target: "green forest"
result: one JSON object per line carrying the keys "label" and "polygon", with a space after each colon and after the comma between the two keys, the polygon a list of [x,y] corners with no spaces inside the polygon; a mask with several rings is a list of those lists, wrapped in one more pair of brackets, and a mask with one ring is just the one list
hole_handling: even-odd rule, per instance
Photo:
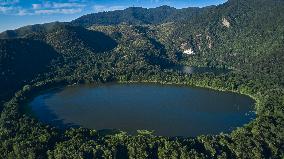
{"label": "green forest", "polygon": [[[25,158],[48,159],[63,158],[105,158],[132,159],[180,158],[184,159],[191,158],[271,158],[284,159],[284,0],[230,0],[220,5],[201,8],[193,8],[177,9],[167,6],[150,9],[134,7],[119,11],[105,12],[85,15],[68,23],[55,22],[46,24],[26,26],[15,30],[6,31],[0,34],[0,158],[20,159]],[[196,86],[223,91],[230,91],[251,96],[256,102],[254,108],[256,112],[256,118],[249,123],[227,134],[223,133],[216,135],[204,135],[196,137],[171,137],[155,136],[149,131],[138,131],[138,135],[130,135],[122,131],[104,134],[98,131],[84,128],[72,128],[65,130],[59,129],[42,123],[22,112],[24,104],[39,92],[54,87],[75,84],[96,84],[109,82],[140,82]],[[212,73],[196,74],[187,74],[170,68],[176,65],[201,66],[231,69],[230,73],[218,75]],[[186,54],[185,50],[191,50],[193,54]]]}

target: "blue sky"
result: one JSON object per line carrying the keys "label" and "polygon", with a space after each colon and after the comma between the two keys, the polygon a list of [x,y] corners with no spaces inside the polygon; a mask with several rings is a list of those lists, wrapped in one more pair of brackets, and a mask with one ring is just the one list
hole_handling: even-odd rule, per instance
{"label": "blue sky", "polygon": [[37,24],[55,21],[70,21],[81,16],[85,14],[98,12],[105,11],[120,10],[132,6],[151,8],[163,5],[167,5],[172,6],[176,8],[197,7],[202,7],[210,5],[216,5],[224,3],[227,0],[0,0],[0,32],[10,29],[14,29],[23,26],[33,24]]}

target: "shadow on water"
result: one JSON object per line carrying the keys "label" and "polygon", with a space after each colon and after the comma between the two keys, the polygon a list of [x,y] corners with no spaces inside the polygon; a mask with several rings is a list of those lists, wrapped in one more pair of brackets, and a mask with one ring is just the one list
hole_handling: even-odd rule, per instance
{"label": "shadow on water", "polygon": [[64,88],[55,88],[40,92],[36,97],[41,100],[37,100],[36,102],[31,103],[29,102],[34,101],[35,96],[30,99],[21,109],[21,111],[27,115],[36,119],[40,119],[40,121],[53,126],[60,129],[79,128],[80,126],[76,124],[72,123],[68,123],[64,122],[64,120],[59,118],[59,116],[53,111],[52,111],[44,101],[45,99],[52,98],[56,93],[64,90]]}
{"label": "shadow on water", "polygon": [[[65,88],[55,88],[47,90],[41,92],[36,96],[37,100],[33,100],[36,98],[32,98],[23,106],[25,107],[21,107],[21,112],[22,112],[31,117],[37,119],[41,122],[48,124],[62,130],[64,130],[72,128],[78,128],[82,127],[81,125],[69,122],[64,121],[64,119],[60,118],[60,115],[58,115],[52,110],[50,108],[44,101],[53,97],[54,96],[56,96],[58,92],[62,92]],[[101,130],[97,130],[97,133],[102,136],[109,135],[113,135],[121,133],[122,130],[116,129],[99,129]],[[32,101],[36,101],[37,102],[32,102]]]}

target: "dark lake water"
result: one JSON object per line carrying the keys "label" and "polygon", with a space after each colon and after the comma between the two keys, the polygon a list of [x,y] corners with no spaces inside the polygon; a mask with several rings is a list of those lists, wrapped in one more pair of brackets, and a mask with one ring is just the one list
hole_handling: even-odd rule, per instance
{"label": "dark lake water", "polygon": [[41,94],[34,98],[29,104],[30,112],[41,121],[55,126],[63,128],[71,126],[80,126],[97,130],[106,129],[117,129],[125,131],[131,134],[135,134],[136,130],[140,129],[154,130],[156,135],[169,136],[194,136],[204,134],[217,134],[221,132],[228,132],[237,127],[247,123],[255,116],[251,111],[255,101],[246,96],[228,92],[215,91],[206,89],[172,85],[140,84],[107,84],[109,85],[92,86],[88,85],[74,86],[70,86],[60,89],[51,90]]}
{"label": "dark lake water", "polygon": [[206,67],[202,67],[186,66],[177,66],[173,68],[175,70],[190,74],[195,74],[208,73],[212,73],[216,75],[225,74],[230,72],[230,70],[228,69]]}

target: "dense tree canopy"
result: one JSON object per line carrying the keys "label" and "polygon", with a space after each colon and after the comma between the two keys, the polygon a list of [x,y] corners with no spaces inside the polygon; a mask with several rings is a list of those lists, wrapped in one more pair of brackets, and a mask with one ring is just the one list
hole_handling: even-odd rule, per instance
{"label": "dense tree canopy", "polygon": [[[7,31],[0,34],[0,103],[1,107],[0,130],[0,158],[284,158],[284,152],[284,50],[284,2],[280,0],[230,0],[223,5],[201,8],[176,9],[165,6],[154,9],[131,8],[121,11],[107,12],[87,15],[68,23],[61,23],[57,22],[48,24],[28,26],[12,31]],[[199,136],[194,138],[182,137],[184,138],[155,136],[151,132],[143,130],[132,136],[124,132],[103,133],[99,131],[82,128],[74,128],[66,130],[61,130],[39,122],[35,119],[24,114],[22,110],[26,102],[40,91],[53,87],[62,86],[77,83],[105,83],[108,82],[150,82],[166,84],[181,84],[191,86],[198,86],[220,90],[232,91],[248,95],[256,100],[255,108],[257,115],[256,119],[229,134]],[[171,69],[176,65],[189,65],[228,68],[232,69],[229,73],[217,75],[212,73],[196,74],[187,74]],[[183,53],[189,48],[195,53],[190,55]]]}

